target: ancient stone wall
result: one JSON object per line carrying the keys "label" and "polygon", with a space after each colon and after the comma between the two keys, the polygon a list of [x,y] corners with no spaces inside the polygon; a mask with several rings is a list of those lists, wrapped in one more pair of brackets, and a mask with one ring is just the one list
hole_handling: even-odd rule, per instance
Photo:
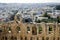
{"label": "ancient stone wall", "polygon": [[0,40],[60,40],[60,24],[58,23],[38,23],[34,24],[30,23],[21,23],[17,24],[16,22],[11,22],[13,23],[8,23],[0,25]]}

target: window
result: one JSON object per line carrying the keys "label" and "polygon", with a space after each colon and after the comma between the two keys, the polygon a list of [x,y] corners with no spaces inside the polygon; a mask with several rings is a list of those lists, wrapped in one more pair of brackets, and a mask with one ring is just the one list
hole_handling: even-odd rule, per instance
{"label": "window", "polygon": [[39,34],[43,33],[42,32],[42,27],[40,25],[38,28]]}
{"label": "window", "polygon": [[17,32],[20,32],[20,28],[21,27],[17,26]]}

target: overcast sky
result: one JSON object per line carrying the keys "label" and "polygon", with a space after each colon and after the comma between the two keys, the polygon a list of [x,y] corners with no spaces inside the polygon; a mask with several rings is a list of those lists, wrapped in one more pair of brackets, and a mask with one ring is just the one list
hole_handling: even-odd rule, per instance
{"label": "overcast sky", "polygon": [[60,0],[0,0],[0,3],[50,3],[48,2],[52,3],[50,2],[55,3],[60,3]]}

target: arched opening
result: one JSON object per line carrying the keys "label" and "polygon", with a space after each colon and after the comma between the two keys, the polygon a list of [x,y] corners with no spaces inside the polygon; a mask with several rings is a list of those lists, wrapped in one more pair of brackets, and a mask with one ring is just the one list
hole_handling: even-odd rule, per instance
{"label": "arched opening", "polygon": [[38,33],[41,34],[42,32],[42,27],[40,26],[38,26]]}
{"label": "arched opening", "polygon": [[37,39],[38,40],[39,40],[38,36]]}
{"label": "arched opening", "polygon": [[46,37],[46,40],[49,40],[49,37]]}
{"label": "arched opening", "polygon": [[3,40],[7,40],[9,39],[5,36],[4,36],[0,39]]}
{"label": "arched opening", "polygon": [[52,26],[49,25],[49,34],[51,34],[53,30],[52,31]]}
{"label": "arched opening", "polygon": [[10,39],[10,40],[14,40],[13,37],[13,35]]}
{"label": "arched opening", "polygon": [[13,36],[9,39],[12,40],[17,40],[17,37],[13,37]]}
{"label": "arched opening", "polygon": [[23,40],[23,37],[20,37],[20,40]]}
{"label": "arched opening", "polygon": [[53,40],[55,40],[55,37],[53,37]]}
{"label": "arched opening", "polygon": [[44,40],[44,37],[42,37],[42,40]]}
{"label": "arched opening", "polygon": [[0,32],[1,34],[2,30],[0,27]]}
{"label": "arched opening", "polygon": [[14,40],[17,40],[17,37],[14,37]]}
{"label": "arched opening", "polygon": [[7,27],[8,33],[11,33],[12,29],[11,31],[11,26],[9,26]]}
{"label": "arched opening", "polygon": [[7,40],[7,37],[5,37],[5,40]]}
{"label": "arched opening", "polygon": [[34,25],[34,27],[32,27],[32,35],[37,35],[37,29]]}
{"label": "arched opening", "polygon": [[57,40],[60,40],[60,37],[57,37]]}
{"label": "arched opening", "polygon": [[25,40],[27,40],[27,37],[25,37]]}
{"label": "arched opening", "polygon": [[17,26],[16,29],[17,29],[17,33],[19,33],[21,30],[19,26]]}
{"label": "arched opening", "polygon": [[18,16],[17,14],[17,20],[20,21],[20,15],[21,17],[20,13]]}
{"label": "arched opening", "polygon": [[4,36],[0,39],[3,40],[4,40]]}
{"label": "arched opening", "polygon": [[31,36],[30,40],[33,40]]}
{"label": "arched opening", "polygon": [[30,33],[30,27],[28,25],[27,29],[27,33]]}

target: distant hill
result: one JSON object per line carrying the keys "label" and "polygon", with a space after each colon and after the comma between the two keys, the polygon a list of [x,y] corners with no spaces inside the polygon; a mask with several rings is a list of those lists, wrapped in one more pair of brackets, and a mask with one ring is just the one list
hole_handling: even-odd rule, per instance
{"label": "distant hill", "polygon": [[0,7],[21,7],[19,8],[23,7],[21,8],[30,7],[41,7],[49,5],[50,6],[60,5],[60,3],[0,3]]}

